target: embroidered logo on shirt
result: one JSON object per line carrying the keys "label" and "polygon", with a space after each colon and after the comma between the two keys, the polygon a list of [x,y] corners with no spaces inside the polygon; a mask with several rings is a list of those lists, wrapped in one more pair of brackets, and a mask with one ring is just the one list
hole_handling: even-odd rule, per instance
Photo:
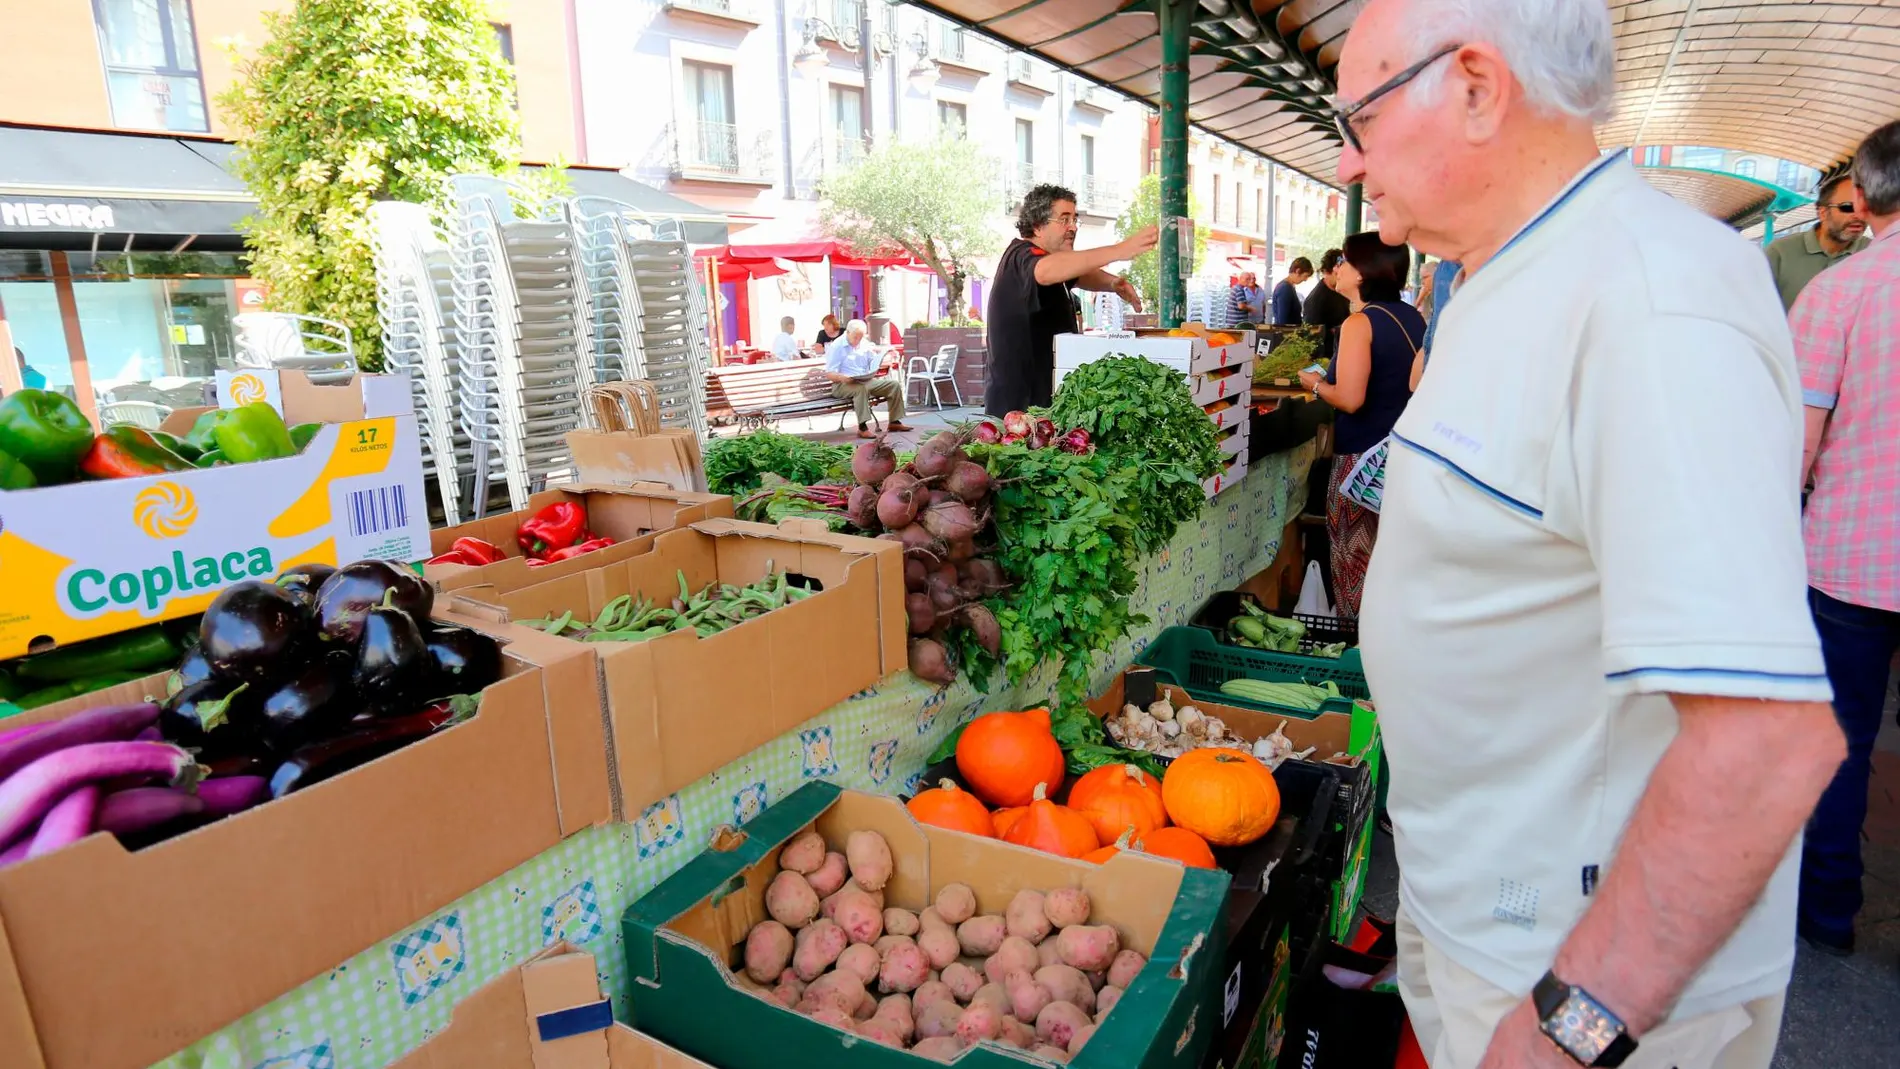
{"label": "embroidered logo on shirt", "polygon": [[1587,897],[1593,895],[1599,881],[1599,865],[1592,864],[1584,866],[1581,873],[1582,894]]}
{"label": "embroidered logo on shirt", "polygon": [[1465,433],[1442,422],[1435,422],[1431,430],[1435,436],[1463,450],[1473,453],[1482,452],[1483,444]]}
{"label": "embroidered logo on shirt", "polygon": [[1535,929],[1539,891],[1532,886],[1512,880],[1500,878],[1498,900],[1492,912],[1494,919],[1531,931]]}

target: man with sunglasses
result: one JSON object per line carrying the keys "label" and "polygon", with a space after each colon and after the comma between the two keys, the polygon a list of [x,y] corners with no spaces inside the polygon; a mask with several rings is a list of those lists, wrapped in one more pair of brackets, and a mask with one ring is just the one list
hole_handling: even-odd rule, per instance
{"label": "man with sunglasses", "polygon": [[1650,1069],[1769,1069],[1793,963],[1800,830],[1846,752],[1807,599],[1796,480],[1804,418],[1789,331],[1757,251],[1728,228],[1648,185],[1624,152],[1601,153],[1594,133],[1616,94],[1615,46],[1604,0],[1368,0],[1352,27],[1338,66],[1341,183],[1362,183],[1385,240],[1463,264],[1456,296],[1440,313],[1430,368],[1391,433],[1379,540],[1364,587],[1359,633],[1392,770],[1389,804],[1401,873],[1397,979],[1433,1069],[1604,1066]]}
{"label": "man with sunglasses", "polygon": [[1866,247],[1869,241],[1866,222],[1856,209],[1851,175],[1844,173],[1825,181],[1819,189],[1816,206],[1817,222],[1810,228],[1782,236],[1769,244],[1765,251],[1785,312],[1792,310],[1798,296],[1811,280],[1829,266]]}

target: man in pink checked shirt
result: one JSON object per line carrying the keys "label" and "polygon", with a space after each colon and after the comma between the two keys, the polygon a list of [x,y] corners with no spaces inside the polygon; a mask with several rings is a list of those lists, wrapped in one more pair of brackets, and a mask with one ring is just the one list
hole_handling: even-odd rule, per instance
{"label": "man in pink checked shirt", "polygon": [[1862,904],[1860,836],[1867,810],[1872,748],[1879,728],[1893,658],[1900,645],[1900,121],[1872,132],[1855,154],[1853,200],[1875,237],[1867,250],[1824,271],[1801,293],[1790,316],[1806,409],[1804,477],[1811,473],[1815,486],[1804,516],[1811,603],[1837,712],[1848,743],[1848,757],[1824,793],[1807,827],[1800,883],[1798,932],[1815,946],[1841,955],[1853,952],[1854,919]]}

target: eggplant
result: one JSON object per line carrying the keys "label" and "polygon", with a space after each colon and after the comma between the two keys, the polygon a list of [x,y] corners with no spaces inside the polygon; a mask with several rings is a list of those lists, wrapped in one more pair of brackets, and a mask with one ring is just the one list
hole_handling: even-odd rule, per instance
{"label": "eggplant", "polygon": [[361,766],[421,739],[441,728],[459,722],[471,714],[476,703],[472,698],[435,702],[419,712],[375,722],[358,730],[301,748],[275,770],[270,781],[270,796],[278,798]]}
{"label": "eggplant", "polygon": [[288,677],[304,662],[304,651],[309,634],[309,613],[284,589],[262,580],[246,580],[222,591],[206,610],[200,626],[201,647],[211,670],[218,676],[240,682],[269,683]]}
{"label": "eggplant", "polygon": [[306,581],[319,588],[337,570],[335,566],[320,562],[310,562],[282,569],[275,580],[281,584],[287,579],[302,582]]}
{"label": "eggplant", "polygon": [[361,704],[350,682],[351,664],[346,656],[334,654],[311,662],[303,670],[264,695],[258,703],[258,731],[265,746],[275,753],[288,753],[303,745],[340,733],[345,730]]}
{"label": "eggplant", "polygon": [[195,751],[199,757],[209,763],[256,754],[264,749],[258,730],[257,700],[259,686],[213,677],[184,689],[172,696],[161,708],[158,717],[159,730],[166,740]]}
{"label": "eggplant", "polygon": [[168,678],[166,684],[167,695],[175,695],[187,688],[211,679],[214,674],[208,661],[205,657],[201,645],[194,644]]}
{"label": "eggplant", "polygon": [[354,647],[362,637],[365,619],[371,609],[383,604],[393,591],[403,589],[397,597],[413,601],[416,597],[415,591],[406,585],[404,569],[381,560],[362,560],[338,568],[320,587],[316,595],[315,620],[319,637],[326,642],[345,647]]}
{"label": "eggplant", "polygon": [[408,613],[420,625],[427,625],[432,613],[434,597],[434,587],[412,571],[398,566],[399,580],[395,586],[394,606]]}
{"label": "eggplant", "polygon": [[441,626],[425,637],[431,672],[431,698],[452,694],[476,694],[499,679],[501,672],[500,644],[492,637],[469,628],[454,626]]}
{"label": "eggplant", "polygon": [[366,703],[376,707],[399,709],[420,699],[430,680],[430,655],[420,628],[410,614],[387,603],[394,598],[391,593],[383,604],[369,610],[365,615],[350,682]]}
{"label": "eggplant", "polygon": [[277,760],[262,755],[262,747],[255,753],[237,754],[218,758],[206,759],[200,756],[201,763],[207,768],[207,780],[255,777],[267,777],[278,764]]}
{"label": "eggplant", "polygon": [[273,582],[280,589],[288,594],[314,619],[317,592],[322,583],[310,576],[281,576]]}

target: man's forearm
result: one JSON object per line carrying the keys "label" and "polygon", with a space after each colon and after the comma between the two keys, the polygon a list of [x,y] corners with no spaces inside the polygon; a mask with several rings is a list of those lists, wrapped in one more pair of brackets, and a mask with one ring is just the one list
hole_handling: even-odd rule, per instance
{"label": "man's forearm", "polygon": [[1681,729],[1651,776],[1595,900],[1561,947],[1553,968],[1561,980],[1584,988],[1622,1018],[1637,1036],[1663,1021],[1692,977],[1733,932],[1757,899],[1844,757],[1845,744],[1829,705],[1685,695],[1674,695]]}
{"label": "man's forearm", "polygon": [[1112,291],[1121,280],[1120,276],[1098,268],[1082,275],[1074,280],[1075,287],[1083,290],[1107,292]]}
{"label": "man's forearm", "polygon": [[1811,476],[1813,464],[1829,418],[1832,410],[1810,406],[1804,406],[1804,448],[1800,479],[1800,487],[1805,488]]}
{"label": "man's forearm", "polygon": [[1120,244],[1095,249],[1048,253],[1036,259],[1034,275],[1038,284],[1048,285],[1079,280],[1125,257]]}

